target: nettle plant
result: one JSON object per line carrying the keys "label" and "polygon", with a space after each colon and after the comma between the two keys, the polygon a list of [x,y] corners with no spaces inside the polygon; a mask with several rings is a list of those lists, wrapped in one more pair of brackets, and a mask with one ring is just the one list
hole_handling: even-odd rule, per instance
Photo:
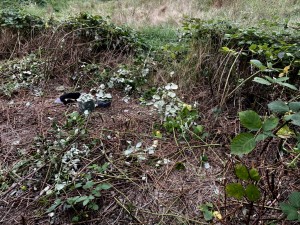
{"label": "nettle plant", "polygon": [[300,142],[300,138],[298,134],[291,130],[292,125],[300,126],[300,102],[288,102],[288,103],[278,100],[268,104],[268,107],[273,114],[274,115],[269,116],[265,116],[263,120],[261,118],[254,110],[250,110],[239,112],[240,123],[250,131],[238,134],[232,141],[231,144],[231,153],[238,155],[247,154],[254,150],[258,142],[266,140],[268,138],[295,138],[297,142],[293,149],[293,152],[298,153],[297,159],[299,156]]}

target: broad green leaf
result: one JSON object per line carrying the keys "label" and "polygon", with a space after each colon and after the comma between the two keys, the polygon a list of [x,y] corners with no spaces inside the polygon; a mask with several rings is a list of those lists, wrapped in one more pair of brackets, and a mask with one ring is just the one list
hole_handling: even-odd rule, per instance
{"label": "broad green leaf", "polygon": [[250,130],[254,130],[255,131],[259,130],[262,126],[262,122],[259,116],[255,111],[251,110],[247,110],[245,111],[239,112],[239,117],[242,125]]}
{"label": "broad green leaf", "polygon": [[256,77],[252,80],[255,82],[265,85],[271,85],[271,81],[270,83],[269,81],[264,79],[265,78],[258,77]]}
{"label": "broad green leaf", "polygon": [[242,180],[247,180],[249,179],[249,175],[248,170],[246,166],[242,164],[237,164],[235,167],[235,173],[238,178]]}
{"label": "broad green leaf", "polygon": [[280,100],[276,101],[274,101],[268,104],[268,107],[272,112],[277,113],[283,114],[289,111],[289,109],[288,105],[284,102]]}
{"label": "broad green leaf", "polygon": [[300,113],[296,113],[296,114],[291,115],[290,119],[292,120],[291,123],[295,125],[300,126]]}
{"label": "broad green leaf", "polygon": [[258,170],[254,168],[253,168],[249,170],[250,178],[255,181],[259,181],[260,177]]}
{"label": "broad green leaf", "polygon": [[271,136],[267,133],[262,133],[258,135],[257,135],[255,139],[256,142],[264,141],[265,140],[269,137],[273,137]]}
{"label": "broad green leaf", "polygon": [[300,220],[298,219],[299,215],[296,208],[291,205],[287,203],[280,203],[280,207],[283,212],[283,213],[287,215],[287,219],[292,221],[296,220]]}
{"label": "broad green leaf", "polygon": [[288,105],[291,111],[292,110],[294,112],[298,112],[300,109],[300,102],[289,102]]}
{"label": "broad green leaf", "polygon": [[262,71],[264,71],[266,68],[267,67],[263,65],[259,60],[253,59],[249,61],[251,62],[250,63],[261,70]]}
{"label": "broad green leaf", "polygon": [[97,204],[93,203],[94,204],[91,204],[90,208],[94,210],[95,211],[96,211],[100,208],[99,207]]}
{"label": "broad green leaf", "polygon": [[276,117],[270,117],[265,120],[262,126],[262,127],[264,131],[270,131],[276,128],[279,122],[279,119]]}
{"label": "broad green leaf", "polygon": [[229,197],[233,197],[239,200],[240,200],[244,197],[245,193],[245,191],[243,187],[240,183],[231,183],[227,185],[226,184],[226,189],[225,189],[227,194]]}
{"label": "broad green leaf", "polygon": [[289,196],[289,201],[291,204],[293,206],[300,210],[300,192],[292,192]]}
{"label": "broad green leaf", "polygon": [[90,188],[94,186],[92,185],[96,184],[92,181],[87,181],[85,185],[84,184],[83,189],[85,189],[85,190]]}
{"label": "broad green leaf", "polygon": [[199,135],[200,134],[203,132],[204,128],[202,125],[198,125],[193,127],[195,128],[193,129],[195,134]]}
{"label": "broad green leaf", "polygon": [[247,186],[245,190],[246,197],[247,197],[249,201],[255,202],[258,201],[261,195],[260,191],[259,191],[258,187],[252,184],[251,184],[247,185]]}
{"label": "broad green leaf", "polygon": [[111,185],[106,183],[102,183],[104,184],[101,184],[101,189],[103,190],[107,190],[111,188]]}
{"label": "broad green leaf", "polygon": [[85,199],[83,202],[83,206],[86,206],[89,202],[90,200],[89,199]]}
{"label": "broad green leaf", "polygon": [[213,213],[211,212],[212,211],[207,210],[203,211],[204,218],[207,222],[208,221],[212,220],[213,216]]}
{"label": "broad green leaf", "polygon": [[241,133],[238,135],[232,140],[231,145],[231,153],[234,154],[239,155],[246,154],[252,151],[255,147],[256,146],[255,137],[253,134],[249,133]]}

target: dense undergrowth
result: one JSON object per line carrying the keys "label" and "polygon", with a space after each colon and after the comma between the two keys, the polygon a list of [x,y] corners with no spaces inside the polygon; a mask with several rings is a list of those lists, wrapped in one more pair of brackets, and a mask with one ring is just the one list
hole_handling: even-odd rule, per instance
{"label": "dense undergrowth", "polygon": [[[14,160],[6,157],[0,168],[1,196],[6,203],[1,209],[12,208],[11,201],[30,196],[37,205],[30,204],[30,210],[16,219],[50,223],[54,224],[76,222],[116,221],[121,217],[119,224],[125,223],[190,224],[212,223],[235,224],[280,223],[287,220],[299,222],[299,140],[300,110],[299,93],[299,76],[300,62],[299,27],[277,29],[281,24],[267,24],[269,29],[253,28],[241,28],[228,22],[186,19],[177,39],[162,46],[158,42],[146,41],[147,35],[140,35],[132,29],[115,25],[99,16],[84,14],[59,22],[52,19],[48,21],[17,11],[1,11],[0,19],[1,29],[0,96],[10,102],[15,100],[24,92],[30,92],[39,98],[46,94],[46,87],[53,82],[57,87],[59,82],[72,87],[69,91],[80,89],[87,92],[100,87],[106,91],[122,93],[122,100],[138,99],[143,107],[148,107],[142,120],[151,119],[142,126],[121,120],[117,127],[105,123],[101,114],[70,112],[59,118],[51,118],[51,128],[34,138],[26,148],[17,149],[18,159]],[[195,168],[206,168],[216,163],[213,159],[216,154],[221,159],[222,169],[219,178],[218,197],[195,206],[197,214],[191,211],[181,214],[182,205],[170,212],[143,211],[146,206],[136,197],[129,199],[132,188],[139,187],[135,191],[151,192],[151,186],[143,189],[143,182],[154,185],[155,175],[165,177],[164,171],[171,164],[169,173],[187,171],[191,165],[188,155],[194,155]],[[238,125],[228,133],[219,125],[232,118],[234,124],[239,118],[242,128]],[[114,204],[123,210],[117,215],[107,209]],[[104,125],[100,127],[92,123],[96,116]],[[19,145],[9,142],[5,147]],[[167,207],[177,206],[176,200]],[[10,221],[5,215],[2,222]],[[206,96],[199,96],[202,91]]]}

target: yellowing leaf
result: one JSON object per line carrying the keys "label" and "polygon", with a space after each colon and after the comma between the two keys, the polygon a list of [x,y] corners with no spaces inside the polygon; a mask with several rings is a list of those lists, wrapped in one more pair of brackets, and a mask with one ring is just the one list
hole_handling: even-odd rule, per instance
{"label": "yellowing leaf", "polygon": [[286,124],[285,126],[284,126],[279,130],[278,131],[276,134],[278,137],[286,139],[289,138],[295,134]]}
{"label": "yellowing leaf", "polygon": [[222,216],[220,212],[218,211],[214,211],[213,214],[214,217],[219,220],[222,220]]}
{"label": "yellowing leaf", "polygon": [[285,68],[284,66],[283,73],[287,74],[290,68],[290,66],[286,66]]}
{"label": "yellowing leaf", "polygon": [[279,77],[283,77],[285,74],[284,73],[280,73],[279,76]]}

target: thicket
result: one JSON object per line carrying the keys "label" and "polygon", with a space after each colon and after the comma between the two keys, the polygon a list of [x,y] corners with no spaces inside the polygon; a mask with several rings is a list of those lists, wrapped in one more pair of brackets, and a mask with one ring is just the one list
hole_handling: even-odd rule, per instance
{"label": "thicket", "polygon": [[[40,82],[55,77],[70,80],[76,84],[84,80],[90,88],[92,81],[102,82],[109,88],[117,87],[129,95],[135,90],[139,91],[141,102],[157,109],[161,121],[151,128],[153,133],[151,145],[143,146],[141,141],[136,143],[130,142],[121,158],[119,167],[149,160],[149,165],[158,167],[169,162],[166,158],[151,158],[157,147],[157,141],[164,136],[175,141],[178,147],[183,141],[191,149],[190,143],[200,143],[208,147],[211,138],[200,121],[200,114],[196,107],[185,103],[175,92],[180,87],[174,83],[159,86],[150,83],[158,71],[166,69],[172,79],[191,86],[201,82],[210,90],[210,97],[217,106],[213,110],[215,120],[206,126],[214,126],[218,118],[226,107],[233,108],[235,101],[243,102],[238,113],[239,120],[243,128],[234,136],[230,137],[230,148],[233,159],[228,160],[235,166],[225,168],[234,170],[236,178],[230,177],[224,185],[225,192],[219,203],[208,203],[200,207],[206,220],[220,220],[226,223],[255,223],[261,219],[269,208],[264,206],[270,201],[281,202],[281,208],[289,220],[299,221],[299,192],[290,193],[288,203],[282,203],[287,196],[278,196],[275,180],[276,168],[280,160],[284,161],[285,171],[294,171],[298,168],[300,139],[299,129],[300,123],[299,81],[300,55],[299,33],[298,28],[283,28],[277,31],[264,30],[257,28],[242,29],[232,24],[221,21],[203,21],[196,19],[187,19],[183,24],[183,30],[178,41],[151,52],[151,47],[146,44],[135,31],[125,27],[119,27],[98,16],[83,14],[62,22],[46,21],[18,11],[4,11],[0,15],[2,38],[0,44],[1,60],[5,61],[0,68],[2,82],[0,89],[2,95],[13,96],[21,88],[30,88]],[[35,154],[16,164],[9,172],[1,171],[1,188],[4,198],[17,186],[19,192],[25,192],[29,189],[39,187],[39,202],[46,210],[41,214],[48,213],[52,223],[58,223],[57,213],[71,212],[73,222],[86,219],[86,212],[97,211],[108,198],[102,198],[102,193],[123,179],[131,181],[118,167],[109,167],[111,160],[103,149],[114,148],[109,131],[107,137],[93,138],[87,130],[88,119],[76,112],[67,115],[64,125],[53,122],[52,129],[46,137],[37,137],[32,148],[36,150]],[[234,197],[246,210],[241,207],[225,208],[232,201],[227,197]],[[176,162],[175,169],[180,170],[185,168],[183,162]],[[207,162],[207,157],[204,153],[199,160],[203,163]],[[251,156],[258,160],[255,167],[251,162]],[[178,70],[169,72],[174,62]],[[67,71],[75,76],[69,77],[62,77]],[[109,170],[119,174],[115,176],[108,174]],[[189,94],[198,90],[191,87]],[[124,64],[129,57],[132,61],[128,64]],[[147,92],[140,87],[147,85]],[[225,210],[220,210],[219,204],[223,205]],[[212,208],[219,208],[219,211],[213,212]],[[113,61],[113,66],[109,65],[109,60]],[[270,143],[276,143],[275,148]]]}

